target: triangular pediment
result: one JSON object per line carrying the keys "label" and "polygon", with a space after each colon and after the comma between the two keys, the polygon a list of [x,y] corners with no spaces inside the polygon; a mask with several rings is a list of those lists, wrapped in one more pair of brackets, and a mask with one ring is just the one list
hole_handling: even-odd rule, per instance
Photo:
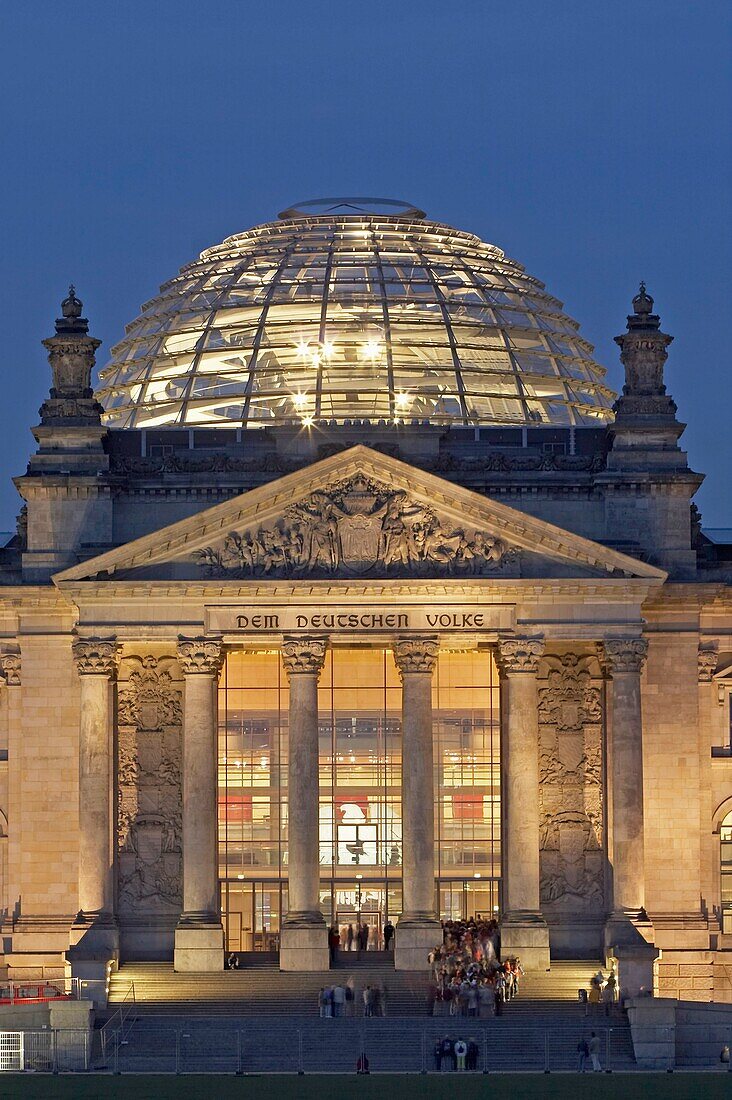
{"label": "triangular pediment", "polygon": [[118,579],[269,579],[509,577],[619,576],[661,581],[666,577],[662,571],[360,444],[57,574],[56,583],[114,577]]}

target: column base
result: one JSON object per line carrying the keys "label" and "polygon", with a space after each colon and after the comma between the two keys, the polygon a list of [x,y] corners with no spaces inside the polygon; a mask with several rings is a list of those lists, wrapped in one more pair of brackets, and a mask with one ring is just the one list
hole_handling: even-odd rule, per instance
{"label": "column base", "polygon": [[175,930],[174,951],[174,971],[179,972],[203,973],[224,971],[224,932],[221,923],[198,924],[183,917]]}
{"label": "column base", "polygon": [[429,965],[428,956],[431,951],[442,942],[442,931],[439,921],[430,919],[418,920],[402,917],[397,923],[394,941],[394,965],[396,970],[415,971],[427,971]]}
{"label": "column base", "polygon": [[70,966],[71,976],[80,981],[80,998],[93,1001],[96,1008],[106,1008],[109,974],[119,963],[119,930],[115,918],[109,913],[89,914],[79,913],[71,928],[66,959]]}
{"label": "column base", "polygon": [[605,946],[606,966],[615,961],[617,969],[618,991],[620,999],[652,995],[654,987],[654,964],[659,952],[653,943],[654,928],[643,910],[637,913],[633,911],[615,911],[608,920],[605,929]]}
{"label": "column base", "polygon": [[280,934],[279,968],[283,971],[294,972],[318,972],[328,970],[330,965],[327,931],[324,921],[320,913],[311,917],[301,916],[292,916],[285,919]]}
{"label": "column base", "polygon": [[519,957],[525,971],[538,971],[550,969],[549,929],[541,913],[530,911],[518,911],[508,914],[502,919],[500,927],[501,947],[501,956],[503,960],[512,957]]}

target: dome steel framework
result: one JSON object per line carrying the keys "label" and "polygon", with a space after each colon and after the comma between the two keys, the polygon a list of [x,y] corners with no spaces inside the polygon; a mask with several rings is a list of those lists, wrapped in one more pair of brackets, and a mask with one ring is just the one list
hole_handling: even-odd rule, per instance
{"label": "dome steel framework", "polygon": [[612,419],[613,392],[604,383],[605,370],[592,359],[592,347],[579,335],[577,323],[562,312],[562,304],[516,262],[470,233],[425,220],[417,208],[390,200],[328,198],[291,207],[275,222],[260,225],[209,249],[161,287],[159,295],[146,303],[100,374],[99,398],[109,427],[216,426],[259,427],[281,423],[358,420],[400,422],[416,420],[449,425],[512,424],[597,424]]}

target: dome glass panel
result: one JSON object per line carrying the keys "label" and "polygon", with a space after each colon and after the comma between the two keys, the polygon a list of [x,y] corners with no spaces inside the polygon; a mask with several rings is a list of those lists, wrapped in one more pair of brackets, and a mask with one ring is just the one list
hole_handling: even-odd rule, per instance
{"label": "dome glass panel", "polygon": [[289,208],[277,222],[260,225],[203,252],[145,304],[101,373],[98,393],[109,427],[131,428],[188,425],[260,427],[285,423],[357,420],[471,425],[492,424],[596,424],[611,420],[614,396],[577,325],[537,280],[495,246],[445,225],[425,220],[421,210],[393,200],[329,198]]}

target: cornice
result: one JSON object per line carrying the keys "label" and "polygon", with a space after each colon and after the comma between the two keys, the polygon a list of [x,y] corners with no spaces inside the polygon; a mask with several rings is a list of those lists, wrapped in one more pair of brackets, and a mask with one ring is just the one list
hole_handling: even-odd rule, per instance
{"label": "cornice", "polygon": [[59,589],[76,603],[87,602],[127,601],[140,598],[162,600],[187,598],[199,601],[235,602],[260,599],[275,600],[299,599],[317,601],[327,597],[342,599],[367,598],[405,599],[419,601],[431,598],[450,599],[463,598],[489,604],[522,603],[535,599],[601,598],[605,603],[640,605],[653,587],[653,582],[640,578],[519,578],[495,579],[491,578],[428,580],[386,580],[367,582],[362,580],[282,581],[221,581],[111,580],[57,580]]}
{"label": "cornice", "polygon": [[41,610],[59,610],[68,612],[70,608],[70,595],[58,586],[14,585],[0,588],[0,611],[13,610],[27,610],[31,608],[37,608]]}
{"label": "cornice", "polygon": [[180,521],[55,575],[54,580],[59,583],[87,578],[91,575],[138,568],[176,558],[204,548],[242,525],[260,525],[279,517],[294,500],[318,491],[332,479],[340,480],[357,473],[425,497],[433,508],[441,509],[457,523],[475,523],[480,527],[494,527],[509,544],[550,558],[612,573],[620,572],[662,583],[667,576],[663,571],[510,507],[483,495],[364,446],[359,445],[251,490],[239,498],[216,505],[203,513]]}

